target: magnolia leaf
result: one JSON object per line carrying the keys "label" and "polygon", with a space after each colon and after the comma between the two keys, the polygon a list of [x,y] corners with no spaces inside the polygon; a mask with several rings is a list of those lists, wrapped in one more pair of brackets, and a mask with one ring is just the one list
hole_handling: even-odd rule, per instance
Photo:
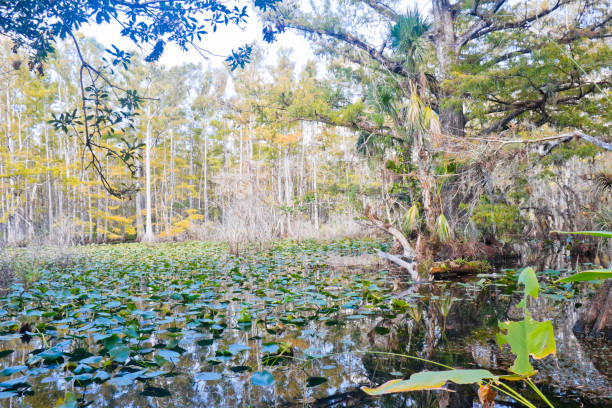
{"label": "magnolia leaf", "polygon": [[579,231],[575,232],[559,231],[550,231],[553,233],[565,234],[578,235],[586,235],[590,236],[608,238],[612,238],[612,231]]}
{"label": "magnolia leaf", "polygon": [[510,371],[516,374],[526,377],[533,375],[536,371],[530,363],[529,356],[532,356],[537,359],[542,359],[550,354],[556,354],[556,344],[552,322],[549,321],[539,322],[533,319],[527,311],[524,320],[515,322],[500,322],[499,327],[507,333],[497,333],[497,339],[500,346],[508,344],[516,357],[514,364],[510,367]]}
{"label": "magnolia leaf", "polygon": [[594,270],[589,270],[585,271],[557,280],[557,282],[565,283],[570,282],[578,282],[587,281],[602,280],[612,278],[612,269],[598,269]]}
{"label": "magnolia leaf", "polygon": [[486,379],[494,379],[495,377],[492,373],[487,370],[481,369],[455,369],[457,370],[439,371],[424,371],[412,375],[409,380],[392,380],[376,388],[362,387],[362,390],[369,395],[379,395],[413,391],[438,389],[442,388],[445,383],[449,381],[459,384],[466,384],[479,383]]}

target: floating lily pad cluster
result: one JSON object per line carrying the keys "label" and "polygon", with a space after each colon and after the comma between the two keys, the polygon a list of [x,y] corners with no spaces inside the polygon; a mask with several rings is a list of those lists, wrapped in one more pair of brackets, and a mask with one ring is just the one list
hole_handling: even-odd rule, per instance
{"label": "floating lily pad cluster", "polygon": [[[26,397],[35,393],[55,391],[58,404],[86,404],[89,397],[106,387],[137,389],[143,398],[163,398],[172,395],[173,381],[180,377],[198,385],[222,380],[229,376],[238,376],[254,386],[268,387],[275,383],[275,367],[290,361],[309,361],[330,352],[305,340],[287,340],[297,328],[300,335],[316,337],[316,326],[331,327],[394,310],[385,273],[370,280],[362,273],[331,271],[324,262],[330,254],[357,255],[380,248],[378,242],[345,240],[323,244],[314,242],[282,242],[267,250],[246,252],[239,256],[231,256],[222,245],[196,242],[150,246],[131,244],[85,248],[86,260],[72,266],[43,270],[35,282],[13,284],[0,300],[0,399]],[[326,379],[317,372],[303,378],[303,387],[312,388],[325,384]]]}

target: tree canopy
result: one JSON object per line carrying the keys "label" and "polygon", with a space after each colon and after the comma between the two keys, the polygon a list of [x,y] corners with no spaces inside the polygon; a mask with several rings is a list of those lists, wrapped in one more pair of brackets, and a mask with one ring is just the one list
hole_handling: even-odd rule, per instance
{"label": "tree canopy", "polygon": [[[28,55],[28,69],[44,75],[44,65],[58,40],[70,40],[77,51],[80,73],[78,77],[81,97],[81,105],[52,116],[51,122],[55,127],[80,138],[89,153],[89,164],[98,174],[108,192],[117,197],[135,190],[135,184],[113,186],[104,171],[100,156],[106,156],[123,163],[132,173],[136,173],[135,159],[142,144],[137,140],[128,140],[125,131],[134,126],[135,114],[143,99],[136,90],[117,84],[115,70],[119,67],[128,69],[132,55],[114,45],[106,51],[106,55],[95,62],[88,58],[76,36],[77,31],[85,24],[115,23],[121,27],[121,35],[129,39],[146,54],[145,61],[156,62],[162,55],[167,44],[172,42],[184,50],[195,50],[203,56],[212,53],[199,45],[203,37],[223,26],[233,25],[240,26],[247,23],[247,2],[229,7],[226,2],[211,0],[149,0],[145,1],[133,0],[59,0],[32,1],[20,0],[0,3],[0,33],[13,40],[13,53],[24,52]],[[247,44],[232,51],[225,59],[232,69],[244,66],[249,60],[253,47]],[[274,41],[276,32],[282,31],[282,26],[266,24],[263,29],[262,38],[268,42]],[[274,10],[279,0],[255,0],[252,4],[256,10],[265,11]],[[20,59],[14,59],[13,68],[18,70],[23,63]]]}

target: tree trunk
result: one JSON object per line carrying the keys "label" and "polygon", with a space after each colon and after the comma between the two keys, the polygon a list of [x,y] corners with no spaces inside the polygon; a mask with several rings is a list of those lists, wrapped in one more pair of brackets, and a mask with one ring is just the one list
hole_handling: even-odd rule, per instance
{"label": "tree trunk", "polygon": [[451,67],[457,61],[457,55],[455,50],[456,38],[454,30],[455,22],[455,17],[452,6],[448,0],[433,0],[432,5],[435,27],[435,34],[433,38],[434,45],[438,62],[437,77],[440,86],[438,114],[441,126],[444,132],[458,136],[463,136],[466,122],[462,106],[458,106],[450,101],[451,92],[444,88],[444,81],[449,80]]}
{"label": "tree trunk", "polygon": [[208,190],[208,137],[205,127],[204,130],[204,164],[203,162],[204,186],[203,192],[204,198],[204,221],[208,221],[209,217],[209,213]]}
{"label": "tree trunk", "polygon": [[607,340],[612,340],[612,279],[609,279],[603,283],[574,326],[573,330],[575,334],[583,336],[596,337],[603,335]]}
{"label": "tree trunk", "polygon": [[150,242],[154,240],[154,235],[152,227],[151,202],[151,157],[150,159],[151,151],[151,125],[150,110],[147,115],[146,139],[145,144],[145,173],[146,195],[146,211],[145,228],[144,241]]}
{"label": "tree trunk", "polygon": [[136,228],[137,240],[141,241],[144,237],[144,224],[142,214],[142,196],[141,187],[142,171],[142,167],[140,161],[136,158],[135,164],[137,169],[138,189],[135,196]]}

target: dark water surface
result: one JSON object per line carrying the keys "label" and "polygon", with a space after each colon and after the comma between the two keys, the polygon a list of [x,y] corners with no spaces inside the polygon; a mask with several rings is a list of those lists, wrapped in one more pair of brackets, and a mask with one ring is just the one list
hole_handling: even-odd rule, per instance
{"label": "dark water surface", "polygon": [[[367,397],[358,387],[376,385],[436,366],[385,353],[406,354],[436,361],[458,368],[485,368],[499,374],[512,364],[513,357],[506,348],[502,352],[495,341],[498,321],[523,318],[516,306],[521,297],[516,287],[516,272],[506,270],[457,282],[436,282],[417,287],[378,267],[334,267],[327,265],[328,256],[357,256],[373,251],[379,244],[368,241],[345,241],[329,244],[281,244],[269,251],[252,251],[239,257],[230,256],[218,245],[199,243],[171,244],[154,246],[126,245],[88,248],[86,260],[67,268],[48,268],[33,285],[14,284],[0,300],[0,362],[0,405],[7,407],[52,407],[69,392],[80,398],[77,406],[104,407],[336,407],[479,407],[476,386],[449,386],[453,391],[415,392],[375,398]],[[528,305],[536,320],[553,320],[558,354],[536,362],[538,384],[557,407],[611,407],[612,350],[608,343],[578,340],[570,330],[593,288],[545,285],[566,271],[549,269],[541,271],[542,294]],[[515,389],[539,406],[544,406],[531,391],[520,386]],[[498,395],[496,406],[518,407],[518,403]]]}

